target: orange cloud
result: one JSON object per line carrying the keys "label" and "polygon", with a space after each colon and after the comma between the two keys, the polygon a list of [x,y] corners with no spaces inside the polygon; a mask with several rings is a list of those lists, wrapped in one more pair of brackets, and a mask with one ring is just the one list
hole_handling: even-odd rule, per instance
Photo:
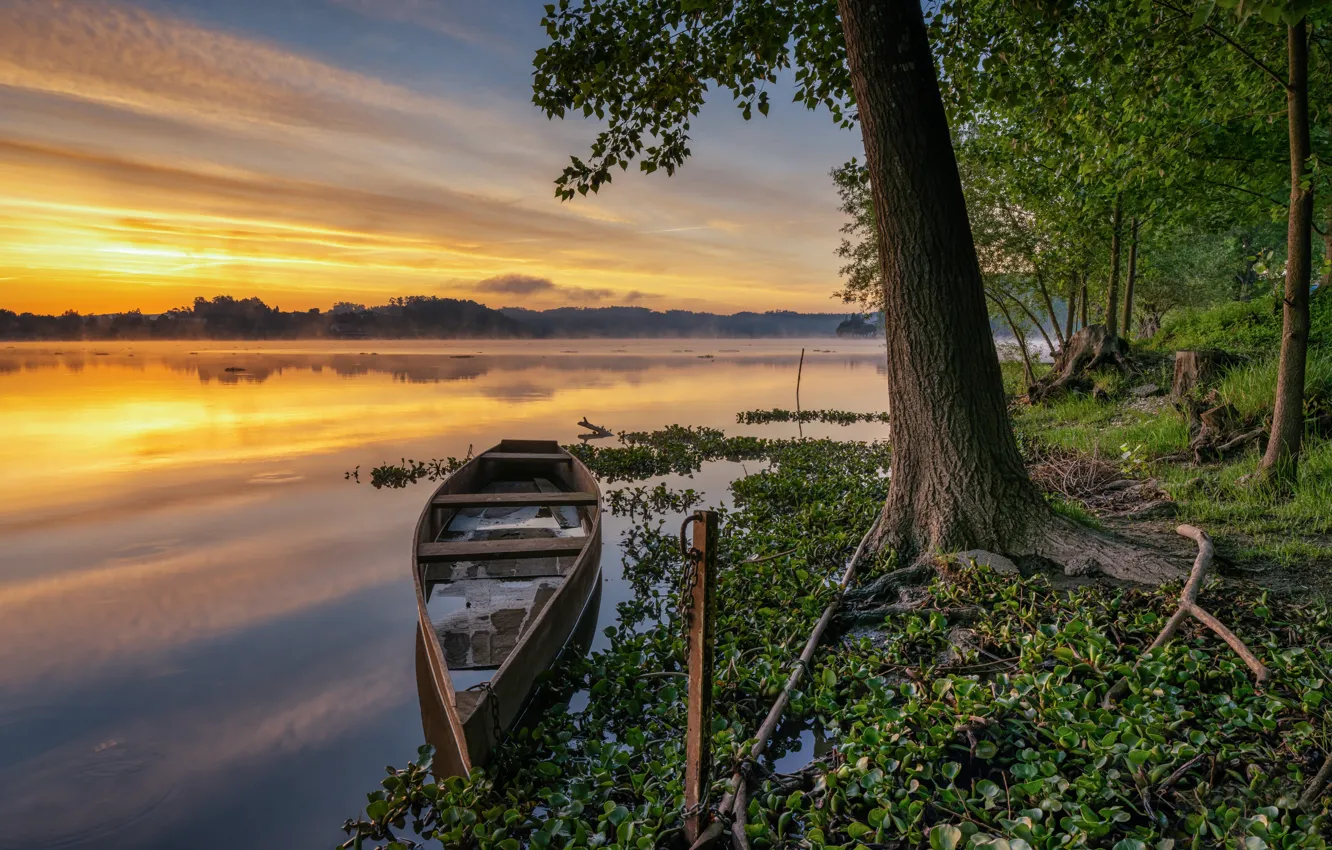
{"label": "orange cloud", "polygon": [[[699,309],[834,309],[836,214],[830,202],[794,218],[789,211],[811,205],[805,187],[701,166],[676,181],[640,181],[608,198],[561,205],[553,199],[550,182],[567,150],[582,143],[569,126],[545,122],[527,103],[477,106],[333,65],[264,40],[214,30],[122,3],[12,0],[0,7],[0,111],[15,117],[0,130],[0,164],[7,176],[0,207],[0,306],[17,310],[106,312],[139,307],[152,313],[210,294],[259,295],[288,309],[326,306],[342,298],[371,303],[410,292],[470,297],[499,307],[513,298],[478,282],[509,274],[549,279],[556,287],[524,301],[533,307],[574,301],[624,304],[653,297]],[[400,19],[441,14],[435,4],[401,0],[380,13]]]}

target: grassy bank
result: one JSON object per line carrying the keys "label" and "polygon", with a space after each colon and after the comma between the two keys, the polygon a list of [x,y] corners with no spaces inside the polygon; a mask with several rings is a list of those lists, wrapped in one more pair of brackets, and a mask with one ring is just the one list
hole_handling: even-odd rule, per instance
{"label": "grassy bank", "polygon": [[[1030,456],[1053,450],[1108,461],[1129,478],[1153,478],[1175,506],[1177,518],[1206,527],[1229,564],[1244,570],[1281,573],[1273,578],[1312,585],[1326,593],[1332,585],[1332,442],[1311,429],[1305,439],[1299,484],[1292,497],[1281,497],[1248,482],[1261,460],[1257,444],[1223,462],[1196,464],[1180,455],[1188,450],[1191,436],[1186,407],[1166,398],[1172,379],[1170,359],[1151,356],[1186,348],[1220,348],[1241,356],[1242,363],[1192,394],[1200,405],[1231,405],[1240,420],[1258,423],[1271,416],[1281,324],[1268,299],[1179,314],[1145,349],[1148,355],[1140,372],[1130,376],[1111,370],[1094,377],[1098,392],[1039,405],[1016,402],[1010,407],[1015,427]],[[1316,297],[1306,385],[1306,408],[1312,418],[1332,406],[1332,296]],[[1016,400],[1024,390],[1020,365],[1004,363],[1006,388]],[[1138,396],[1132,390],[1154,384],[1159,392]]]}

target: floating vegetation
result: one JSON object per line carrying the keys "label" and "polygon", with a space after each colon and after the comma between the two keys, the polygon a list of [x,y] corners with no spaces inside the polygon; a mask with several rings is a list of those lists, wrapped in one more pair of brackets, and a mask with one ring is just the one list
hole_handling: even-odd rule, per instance
{"label": "floating vegetation", "polygon": [[[470,459],[470,455],[461,459],[453,457],[420,461],[404,458],[397,464],[382,464],[371,469],[371,484],[376,489],[401,489],[422,480],[431,481],[441,481],[466,463]],[[343,474],[344,478],[360,483],[359,466]]]}
{"label": "floating vegetation", "polygon": [[[941,562],[922,571],[929,583],[884,599],[886,614],[875,623],[839,624],[821,648],[787,709],[792,730],[775,738],[763,763],[747,762],[748,747],[855,545],[886,496],[887,445],[823,440],[738,442],[713,429],[672,427],[651,434],[621,434],[622,448],[574,447],[600,476],[685,467],[739,451],[768,459],[769,467],[731,483],[733,507],[722,511],[717,598],[713,804],[737,768],[751,778],[743,833],[751,848],[987,848],[993,850],[1228,848],[1326,848],[1329,801],[1313,778],[1332,749],[1332,723],[1326,699],[1332,678],[1332,612],[1325,604],[1282,600],[1242,586],[1208,594],[1210,611],[1233,628],[1271,670],[1272,680],[1258,688],[1245,664],[1200,623],[1186,621],[1166,647],[1142,655],[1177,604],[1178,588],[1058,587],[1041,575],[1025,578]],[[634,594],[618,606],[607,649],[561,662],[544,688],[551,707],[534,726],[512,730],[487,768],[437,783],[430,777],[428,747],[414,764],[390,770],[359,819],[347,821],[348,846],[410,848],[429,841],[450,848],[682,848],[684,690],[683,643],[676,605],[681,566],[672,514],[693,505],[696,493],[627,487],[611,498],[638,521],[623,538],[624,572]],[[794,773],[775,773],[769,764],[794,746],[801,722],[821,726],[833,749]],[[892,557],[865,562],[859,588],[891,587]],[[1126,695],[1105,708],[1105,692],[1127,678]]]}
{"label": "floating vegetation", "polygon": [[737,423],[751,425],[781,422],[799,422],[803,423],[818,422],[845,426],[861,422],[889,422],[889,414],[885,412],[855,412],[835,410],[820,410],[794,411],[775,408],[771,410],[755,410],[740,412],[737,416]]}
{"label": "floating vegetation", "polygon": [[605,495],[608,509],[613,515],[628,516],[632,519],[647,518],[655,514],[683,513],[702,502],[702,494],[692,488],[681,491],[672,490],[663,484],[658,484],[652,489],[643,486],[621,488],[607,491]]}

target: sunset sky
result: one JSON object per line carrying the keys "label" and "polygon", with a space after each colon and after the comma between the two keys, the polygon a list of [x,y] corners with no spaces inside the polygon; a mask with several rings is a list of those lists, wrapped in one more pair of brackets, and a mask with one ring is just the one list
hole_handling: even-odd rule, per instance
{"label": "sunset sky", "polygon": [[560,204],[551,184],[571,154],[584,155],[598,125],[580,120],[548,121],[530,102],[531,56],[543,41],[539,0],[143,0],[0,0],[0,307],[18,311],[157,312],[212,294],[257,295],[285,309],[326,308],[339,299],[375,304],[406,293],[472,298],[494,307],[637,304],[658,308],[838,311],[835,247],[841,222],[828,170],[860,152],[859,132],[836,130],[829,116],[790,103],[790,86],[779,85],[771,117],[745,123],[726,95],[713,101],[694,125],[693,158],[677,176],[623,174],[601,196]]}

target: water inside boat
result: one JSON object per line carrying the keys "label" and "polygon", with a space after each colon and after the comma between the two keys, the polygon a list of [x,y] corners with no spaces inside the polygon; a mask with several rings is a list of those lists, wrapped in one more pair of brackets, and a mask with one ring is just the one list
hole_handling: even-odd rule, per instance
{"label": "water inside boat", "polygon": [[[560,587],[577,555],[467,561],[463,560],[429,565],[426,572],[427,609],[456,689],[462,690],[489,680]],[[534,505],[473,507],[459,509],[436,537],[434,542],[448,542],[586,537],[591,524],[584,507]],[[560,493],[564,490],[546,478],[537,478],[518,481],[497,480],[483,487],[482,493]]]}

